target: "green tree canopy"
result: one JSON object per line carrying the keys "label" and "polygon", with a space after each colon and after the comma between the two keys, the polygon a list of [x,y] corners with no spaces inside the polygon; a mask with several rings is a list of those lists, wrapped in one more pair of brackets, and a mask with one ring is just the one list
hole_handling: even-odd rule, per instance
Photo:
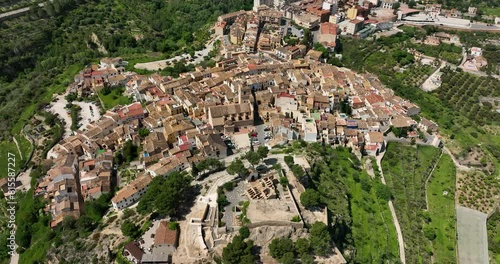
{"label": "green tree canopy", "polygon": [[279,260],[287,253],[292,253],[292,258],[294,255],[294,245],[293,241],[289,238],[285,237],[283,237],[279,238],[273,239],[269,246],[269,252],[272,257]]}
{"label": "green tree canopy", "polygon": [[244,165],[241,159],[235,159],[227,168],[227,172],[232,175],[237,175],[241,177],[248,175],[248,170]]}
{"label": "green tree canopy", "polygon": [[328,255],[331,252],[332,248],[331,243],[330,245],[331,237],[328,228],[323,222],[315,222],[312,226],[310,230],[311,237],[310,240],[310,244],[315,254],[322,256]]}
{"label": "green tree canopy", "polygon": [[320,205],[321,204],[319,192],[313,189],[306,189],[300,196],[300,201],[304,207],[315,207]]}
{"label": "green tree canopy", "polygon": [[138,238],[141,234],[140,227],[134,224],[134,223],[127,219],[127,220],[124,221],[121,226],[121,230],[124,235],[134,239]]}
{"label": "green tree canopy", "polygon": [[252,264],[255,262],[255,258],[253,254],[252,255],[253,242],[252,240],[248,240],[245,242],[243,238],[239,235],[238,235],[233,238],[233,241],[226,246],[223,250],[222,255],[222,264],[240,264],[244,263]]}
{"label": "green tree canopy", "polygon": [[269,151],[269,149],[265,146],[261,146],[263,145],[259,146],[257,150],[257,154],[259,155],[260,159],[266,159],[268,155]]}

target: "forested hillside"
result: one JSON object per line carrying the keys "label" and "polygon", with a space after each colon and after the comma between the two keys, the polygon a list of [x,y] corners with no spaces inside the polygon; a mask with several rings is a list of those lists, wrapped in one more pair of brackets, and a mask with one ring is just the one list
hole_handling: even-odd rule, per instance
{"label": "forested hillside", "polygon": [[[200,47],[208,37],[211,23],[221,14],[236,10],[251,8],[252,0],[233,0],[211,1],[195,0],[191,1],[171,0],[165,1],[155,0],[151,1],[129,0],[55,0],[42,8],[33,8],[30,15],[12,20],[0,22],[0,33],[2,37],[0,45],[0,138],[5,139],[19,118],[28,118],[37,108],[45,91],[49,88],[53,91],[62,91],[71,81],[72,76],[85,65],[103,56],[121,56],[127,58],[167,57],[173,53],[185,49],[189,51]],[[45,103],[50,100],[50,96],[44,96]]]}

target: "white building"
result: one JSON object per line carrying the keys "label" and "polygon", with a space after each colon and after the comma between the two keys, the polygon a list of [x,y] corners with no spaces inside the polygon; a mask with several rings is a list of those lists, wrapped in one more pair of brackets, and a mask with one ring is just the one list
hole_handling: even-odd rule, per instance
{"label": "white building", "polygon": [[292,95],[285,93],[281,93],[276,96],[276,98],[275,103],[276,107],[281,109],[282,113],[289,113],[297,110],[298,108],[298,104],[297,100],[294,95]]}
{"label": "white building", "polygon": [[338,11],[338,4],[337,0],[325,0],[324,2],[323,0],[322,9],[325,10],[329,10],[332,15],[337,13]]}
{"label": "white building", "polygon": [[303,140],[306,142],[316,142],[317,140],[317,134],[318,136],[316,124],[314,119],[310,118],[306,118],[302,123],[302,128],[304,135],[304,136]]}
{"label": "white building", "polygon": [[478,47],[472,47],[471,50],[471,55],[474,56],[482,56],[482,49]]}

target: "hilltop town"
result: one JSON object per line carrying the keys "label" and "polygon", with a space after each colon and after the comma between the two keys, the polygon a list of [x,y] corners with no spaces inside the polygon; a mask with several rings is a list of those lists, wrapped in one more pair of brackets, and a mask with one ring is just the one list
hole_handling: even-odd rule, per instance
{"label": "hilltop town", "polygon": [[[48,226],[54,230],[66,225],[68,217],[78,219],[84,215],[87,203],[109,196],[110,209],[105,212],[106,225],[91,235],[100,245],[96,251],[115,251],[122,258],[133,263],[196,263],[213,260],[215,256],[222,256],[227,245],[245,235],[263,249],[259,252],[262,263],[275,263],[275,258],[268,248],[272,240],[286,236],[295,240],[311,238],[318,223],[333,227],[327,208],[305,203],[307,185],[302,176],[310,173],[313,167],[307,153],[282,151],[292,145],[330,147],[345,150],[357,157],[352,166],[367,169],[374,175],[378,173],[371,163],[383,155],[389,142],[436,147],[442,147],[438,124],[419,115],[422,110],[416,103],[398,96],[381,82],[376,75],[333,65],[332,59],[341,60],[335,53],[341,45],[340,35],[347,35],[361,39],[396,34],[401,31],[396,26],[420,12],[431,17],[441,16],[440,5],[429,5],[423,10],[399,7],[399,3],[393,0],[363,1],[362,5],[342,6],[335,0],[294,2],[254,0],[254,9],[221,15],[213,27],[212,45],[216,60],[214,67],[191,66],[190,71],[178,73],[179,77],[137,73],[127,68],[128,62],[119,57],[102,59],[81,69],[63,95],[58,95],[44,110],[55,114],[65,121],[63,137],[43,157],[44,172],[34,183],[34,196],[44,198],[44,212],[52,216]],[[172,177],[189,177],[189,185],[199,189],[181,218],[148,211],[144,216],[136,213],[138,205],[151,186],[162,186],[159,179]],[[324,254],[315,254],[314,260],[320,263],[348,263],[339,246],[330,241]],[[480,48],[473,48],[462,64],[465,70],[478,71],[487,64]],[[442,43],[461,44],[457,35],[437,33],[422,40],[425,45],[437,46]],[[415,50],[408,50],[419,64],[432,64],[435,60]],[[430,91],[442,85],[438,69],[426,82]],[[127,221],[142,231],[137,236],[125,234],[123,224]],[[103,94],[114,96],[115,103],[109,106],[103,98]],[[48,126],[38,125],[34,136],[41,136]],[[369,16],[374,9],[378,14],[378,21]],[[109,255],[99,253],[99,257],[109,261]],[[174,65],[158,63],[157,69]],[[474,9],[469,9],[469,16],[475,15]],[[458,17],[448,11],[446,17]]]}

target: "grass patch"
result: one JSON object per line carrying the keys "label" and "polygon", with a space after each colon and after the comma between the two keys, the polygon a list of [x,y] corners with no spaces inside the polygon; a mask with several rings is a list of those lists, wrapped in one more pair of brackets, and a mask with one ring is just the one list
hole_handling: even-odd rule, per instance
{"label": "grass patch", "polygon": [[[10,153],[15,155],[15,162],[13,162],[15,166],[9,168],[14,168],[16,173],[25,162],[27,157],[25,156],[29,155],[29,150],[30,146],[24,141],[19,142],[19,140],[23,137],[19,136],[15,138],[18,139],[19,144],[22,152],[22,157],[19,153],[18,149],[13,141],[4,141],[0,142],[0,161],[1,159],[0,166],[0,178],[7,177],[8,173],[8,165],[9,163],[8,158],[13,156],[8,154]],[[25,138],[25,139],[29,145],[29,142]]]}
{"label": "grass patch", "polygon": [[351,211],[353,224],[352,229],[352,234],[357,251],[356,263],[382,263],[386,261],[395,260],[399,258],[397,237],[395,227],[392,221],[392,217],[386,200],[380,199],[376,194],[376,185],[381,184],[378,179],[372,180],[364,170],[359,176],[359,183],[353,177],[349,177],[348,182],[349,190],[351,197]]}
{"label": "grass patch", "polygon": [[432,252],[431,242],[422,231],[431,220],[428,212],[425,212],[426,207],[425,192],[425,181],[429,174],[439,155],[440,150],[436,148],[424,146],[412,147],[390,143],[382,163],[383,170],[387,185],[390,188],[394,198],[393,202],[399,222],[401,226],[405,244],[405,249],[406,261],[409,263],[430,263]]}
{"label": "grass patch", "polygon": [[485,13],[483,14],[493,16],[497,17],[500,17],[500,8],[496,7],[497,8],[484,7],[486,8],[481,8],[481,10]]}
{"label": "grass patch", "polygon": [[112,108],[118,105],[126,105],[132,102],[128,97],[121,95],[125,91],[125,87],[117,87],[115,88],[111,88],[111,89],[110,93],[104,93],[103,90],[99,91],[99,97],[103,104],[104,104],[104,108],[107,110]]}
{"label": "grass patch", "polygon": [[437,263],[456,263],[456,221],[454,195],[456,170],[450,156],[444,153],[427,184],[427,194],[429,206],[428,210],[431,221],[428,226],[434,229],[436,233],[436,239],[432,242],[432,246],[434,255],[434,261]]}

